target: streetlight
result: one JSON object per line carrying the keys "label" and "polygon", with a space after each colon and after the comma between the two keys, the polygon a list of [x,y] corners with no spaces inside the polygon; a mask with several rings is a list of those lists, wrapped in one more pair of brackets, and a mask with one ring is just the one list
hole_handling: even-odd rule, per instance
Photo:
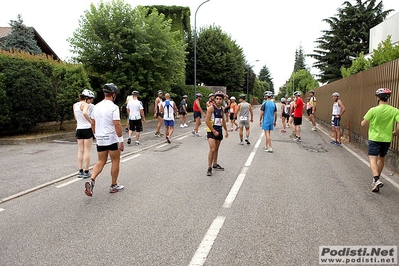
{"label": "streetlight", "polygon": [[247,73],[247,100],[249,103],[249,69],[252,68],[251,64],[257,62],[259,62],[259,60],[254,60],[256,61],[253,61],[248,64]]}
{"label": "streetlight", "polygon": [[196,8],[194,23],[194,98],[195,100],[196,92],[197,81],[196,78],[196,44],[197,40],[196,39],[197,35],[196,28],[196,18],[198,10],[201,6],[207,2],[211,1],[209,0],[207,0],[205,1],[199,5],[197,9]]}

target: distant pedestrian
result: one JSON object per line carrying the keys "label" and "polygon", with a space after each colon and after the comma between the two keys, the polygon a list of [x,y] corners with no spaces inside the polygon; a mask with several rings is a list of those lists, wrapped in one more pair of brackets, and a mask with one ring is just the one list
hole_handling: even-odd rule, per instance
{"label": "distant pedestrian", "polygon": [[107,161],[109,154],[111,161],[111,186],[109,192],[114,193],[118,192],[124,189],[124,186],[117,183],[120,166],[120,155],[124,148],[122,126],[120,119],[120,111],[118,106],[114,104],[114,102],[119,91],[116,85],[112,83],[105,84],[103,89],[104,95],[104,100],[95,105],[92,116],[92,121],[91,121],[93,132],[96,137],[97,143],[98,160],[93,169],[91,180],[85,183],[85,194],[88,196],[92,196],[96,178],[102,171]]}
{"label": "distant pedestrian", "polygon": [[206,102],[206,106],[207,108],[212,105],[214,104],[214,93],[210,93],[208,96],[208,101]]}
{"label": "distant pedestrian", "polygon": [[289,108],[288,106],[289,112],[288,125],[292,133],[291,133],[290,137],[295,138],[296,134],[295,134],[294,117],[294,113],[295,109],[294,105],[295,103],[290,96],[287,100],[289,103]]}
{"label": "distant pedestrian", "polygon": [[187,110],[187,95],[183,95],[183,98],[181,102],[180,103],[179,110],[180,122],[180,126],[181,128],[185,127],[189,127],[188,126],[186,122]]}
{"label": "distant pedestrian", "polygon": [[165,97],[165,101],[161,104],[160,109],[160,111],[163,115],[164,124],[166,140],[169,145],[171,142],[171,137],[174,131],[174,118],[175,112],[176,114],[178,110],[174,101],[170,99],[170,94],[166,92]]}
{"label": "distant pedestrian", "polygon": [[287,106],[289,106],[289,105],[284,97],[280,99],[281,103],[281,116],[282,126],[281,133],[286,133],[286,128],[289,117],[289,113],[286,112]]}
{"label": "distant pedestrian", "polygon": [[295,136],[294,140],[298,142],[301,142],[301,128],[300,128],[302,124],[303,109],[304,105],[302,98],[300,97],[301,93],[300,91],[297,91],[293,93],[295,98],[294,103],[294,120],[293,122],[295,126]]}
{"label": "distant pedestrian", "polygon": [[239,118],[239,136],[240,140],[238,144],[243,145],[243,132],[245,126],[246,134],[245,141],[249,146],[250,142],[249,140],[250,132],[250,125],[253,121],[253,110],[251,104],[247,103],[246,100],[246,95],[242,94],[240,96],[239,94],[239,99],[240,103],[238,104],[236,114],[236,118]]}
{"label": "distant pedestrian", "polygon": [[332,116],[332,130],[334,135],[334,139],[335,140],[330,143],[335,146],[340,146],[341,144],[341,131],[340,124],[341,118],[345,111],[346,110],[344,105],[340,99],[339,98],[339,93],[335,91],[332,95],[333,99]]}
{"label": "distant pedestrian", "polygon": [[229,113],[230,123],[230,130],[228,131],[233,131],[234,129],[234,124],[236,132],[239,128],[238,124],[237,124],[235,116],[237,108],[236,98],[233,96],[231,97],[230,98],[230,109]]}
{"label": "distant pedestrian", "polygon": [[160,130],[163,120],[162,114],[160,112],[160,107],[163,101],[162,97],[163,95],[163,93],[160,89],[157,94],[157,97],[154,102],[154,116],[157,120],[157,123],[155,135],[157,137],[162,137],[163,135],[160,131]]}
{"label": "distant pedestrian", "polygon": [[375,94],[378,101],[378,105],[368,110],[364,117],[364,119],[361,123],[362,126],[368,126],[368,153],[371,172],[373,176],[372,192],[379,192],[380,188],[384,185],[380,180],[380,176],[384,167],[385,157],[389,149],[393,136],[399,136],[399,127],[394,130],[395,122],[399,122],[399,110],[388,104],[388,100],[391,94],[390,90],[386,88],[379,88]]}
{"label": "distant pedestrian", "polygon": [[223,102],[223,108],[225,116],[226,123],[229,122],[229,116],[230,106],[231,102],[230,99],[229,99],[227,94],[225,94]]}
{"label": "distant pedestrian", "polygon": [[197,137],[200,137],[200,134],[198,133],[199,127],[201,124],[202,113],[203,115],[204,113],[200,104],[202,96],[202,94],[201,93],[197,93],[196,96],[196,98],[193,103],[193,114],[195,122],[195,126],[193,130],[192,129],[192,134]]}
{"label": "distant pedestrian", "polygon": [[79,101],[73,105],[74,117],[77,122],[76,131],[76,137],[78,145],[78,150],[77,159],[78,167],[79,171],[77,176],[80,178],[89,178],[91,174],[89,171],[90,159],[91,153],[91,149],[93,138],[93,132],[91,127],[90,108],[95,97],[94,93],[90,90],[86,89],[79,95]]}
{"label": "distant pedestrian", "polygon": [[133,99],[128,102],[127,108],[127,112],[129,116],[129,133],[128,137],[127,144],[131,144],[131,138],[134,130],[135,132],[136,130],[135,139],[135,144],[136,146],[140,145],[140,134],[143,130],[143,120],[145,123],[145,119],[144,108],[142,102],[138,100],[139,91],[133,91],[132,94]]}
{"label": "distant pedestrian", "polygon": [[267,91],[264,93],[266,100],[267,101],[263,103],[261,107],[260,120],[260,125],[264,131],[265,135],[265,145],[264,150],[270,153],[274,152],[273,151],[271,136],[271,132],[274,128],[276,126],[277,116],[277,109],[276,105],[272,100],[273,94],[271,91]]}
{"label": "distant pedestrian", "polygon": [[315,112],[316,114],[316,97],[313,95],[315,94],[314,90],[311,90],[309,91],[310,95],[310,99],[309,103],[311,108],[310,109],[309,113],[309,118],[312,124],[312,130],[315,131],[317,130],[316,125]]}
{"label": "distant pedestrian", "polygon": [[123,112],[126,112],[126,124],[125,131],[128,132],[129,132],[129,114],[127,114],[127,105],[130,100],[134,98],[133,97],[132,95],[128,95],[122,108]]}
{"label": "distant pedestrian", "polygon": [[225,137],[228,138],[228,132],[224,114],[222,104],[224,97],[224,93],[220,91],[215,93],[215,100],[214,104],[208,107],[206,115],[205,122],[207,126],[207,134],[209,146],[208,161],[208,165],[207,176],[212,176],[212,169],[223,171],[225,169],[218,164],[218,153],[221,142],[223,139],[223,127],[225,131]]}

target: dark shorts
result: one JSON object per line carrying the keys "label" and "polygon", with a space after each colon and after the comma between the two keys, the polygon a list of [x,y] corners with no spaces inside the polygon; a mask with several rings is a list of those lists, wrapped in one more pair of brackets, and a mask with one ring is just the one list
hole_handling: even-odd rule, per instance
{"label": "dark shorts", "polygon": [[129,120],[129,129],[132,131],[140,132],[144,130],[143,129],[142,120],[140,119],[138,120]]}
{"label": "dark shorts", "polygon": [[230,113],[229,117],[230,119],[231,120],[235,120],[234,115],[235,117],[235,113]]}
{"label": "dark shorts", "polygon": [[116,143],[106,146],[101,146],[97,145],[97,152],[109,151],[113,151],[118,150],[119,146],[118,143]]}
{"label": "dark shorts", "polygon": [[283,117],[288,119],[290,116],[290,115],[284,112],[282,113],[282,117]]}
{"label": "dark shorts", "polygon": [[336,118],[337,117],[333,116],[332,121],[332,127],[340,127],[340,122],[341,118],[340,117]]}
{"label": "dark shorts", "polygon": [[312,113],[312,108],[308,109],[307,108],[307,113],[309,117]]}
{"label": "dark shorts", "polygon": [[223,140],[223,133],[222,131],[218,131],[219,133],[219,135],[217,136],[214,135],[213,132],[207,132],[207,137],[209,140],[209,138],[217,140],[221,140],[219,141]]}
{"label": "dark shorts", "polygon": [[187,114],[187,112],[182,111],[181,113],[179,110],[179,115],[183,115],[183,116]]}
{"label": "dark shorts", "polygon": [[388,151],[390,146],[390,142],[378,142],[369,140],[368,143],[368,155],[372,156],[376,156],[385,157]]}
{"label": "dark shorts", "polygon": [[202,118],[201,114],[202,113],[198,111],[194,111],[193,116],[194,114],[194,121],[197,117]]}
{"label": "dark shorts", "polygon": [[294,124],[297,125],[301,125],[302,123],[302,117],[294,117]]}
{"label": "dark shorts", "polygon": [[76,133],[75,135],[77,139],[89,139],[94,137],[94,135],[91,128],[87,129],[78,129],[77,128]]}
{"label": "dark shorts", "polygon": [[157,118],[163,118],[163,114],[159,112],[157,112],[156,115]]}
{"label": "dark shorts", "polygon": [[229,113],[230,107],[225,107],[224,112],[225,113]]}

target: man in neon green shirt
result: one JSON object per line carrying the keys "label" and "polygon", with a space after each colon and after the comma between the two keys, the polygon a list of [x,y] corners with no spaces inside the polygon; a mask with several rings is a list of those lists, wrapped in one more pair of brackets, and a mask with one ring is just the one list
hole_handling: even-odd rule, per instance
{"label": "man in neon green shirt", "polygon": [[381,88],[376,91],[376,96],[378,99],[378,106],[369,109],[361,123],[362,127],[369,125],[368,136],[368,152],[370,167],[373,177],[372,192],[379,192],[380,187],[383,187],[383,183],[379,179],[384,166],[384,158],[388,151],[393,136],[399,135],[399,128],[393,131],[395,122],[399,122],[399,110],[389,105],[387,102],[391,94],[390,90],[386,88]]}

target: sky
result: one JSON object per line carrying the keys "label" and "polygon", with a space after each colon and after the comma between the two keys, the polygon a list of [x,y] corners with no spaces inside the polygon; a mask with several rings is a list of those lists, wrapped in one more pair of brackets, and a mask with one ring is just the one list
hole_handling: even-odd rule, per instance
{"label": "sky", "polygon": [[[315,41],[323,35],[322,31],[330,28],[322,20],[336,15],[338,8],[342,7],[344,0],[301,0],[277,1],[255,0],[210,0],[202,5],[198,10],[196,18],[197,32],[201,28],[214,25],[218,26],[242,48],[246,59],[256,74],[265,66],[269,69],[276,91],[288,80],[293,70],[295,59],[295,53],[301,46],[305,54],[313,53],[316,45]],[[96,5],[101,1],[95,0],[71,0],[67,1],[53,0],[14,0],[1,3],[0,16],[0,27],[8,27],[10,20],[15,20],[20,13],[26,26],[34,27],[41,36],[59,57],[64,60],[73,57],[67,40],[79,26],[79,20],[90,7],[91,2]],[[138,5],[173,5],[190,7],[191,13],[191,24],[194,28],[195,13],[197,9],[205,0],[125,0],[124,2],[134,7]],[[394,9],[388,17],[399,12],[399,0],[383,0],[384,10]],[[317,74],[319,70],[312,68],[314,60],[307,57],[306,64],[312,74]],[[354,4],[354,0],[349,1]]]}

